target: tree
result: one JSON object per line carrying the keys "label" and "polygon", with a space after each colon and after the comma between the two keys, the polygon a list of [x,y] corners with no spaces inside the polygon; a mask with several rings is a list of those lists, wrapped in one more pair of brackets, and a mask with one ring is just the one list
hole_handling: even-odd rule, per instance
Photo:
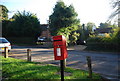
{"label": "tree", "polygon": [[69,37],[72,36],[72,32],[75,32],[78,28],[78,26],[80,23],[79,19],[77,19],[78,14],[76,13],[74,7],[72,5],[68,6],[66,6],[64,2],[60,0],[60,1],[57,2],[54,9],[53,8],[53,13],[51,14],[49,18],[50,20],[50,29],[51,33],[53,36],[56,35],[61,35],[61,34],[66,36],[68,40],[69,39],[70,41]]}
{"label": "tree", "polygon": [[112,37],[114,43],[118,43],[119,46],[120,44],[120,27],[119,27],[115,29],[114,30]]}
{"label": "tree", "polygon": [[79,28],[77,32],[81,33],[80,34],[78,42],[81,41],[81,42],[87,40],[89,37],[91,33],[92,35],[93,31],[93,26],[95,26],[95,23],[89,22],[85,25],[84,23],[81,27],[80,25]]}
{"label": "tree", "polygon": [[2,36],[5,37],[9,34],[8,33],[9,29],[8,31],[9,23],[12,21],[8,20],[2,20]]}
{"label": "tree", "polygon": [[13,15],[12,20],[13,20],[10,24],[9,22],[8,32],[7,36],[18,37],[35,37],[36,34],[40,33],[40,23],[38,19],[35,14],[28,12],[25,11],[21,12],[18,11],[17,13]]}
{"label": "tree", "polygon": [[96,27],[95,23],[91,22],[88,22],[86,26],[85,35],[86,35],[86,39],[92,34],[94,33],[94,26],[96,29]]}
{"label": "tree", "polygon": [[106,28],[111,27],[111,24],[109,23],[100,23],[99,29],[100,28]]}
{"label": "tree", "polygon": [[0,16],[3,18],[0,18],[0,19],[5,20],[9,19],[8,18],[8,9],[5,7],[7,6],[1,5],[0,6],[1,11],[0,9]]}
{"label": "tree", "polygon": [[91,33],[93,28],[95,25],[95,23],[89,22],[88,22],[86,27],[89,32],[90,33]]}
{"label": "tree", "polygon": [[87,36],[86,38],[87,34],[86,36],[85,24],[81,24],[83,25],[81,27],[80,25],[77,31],[79,34],[78,42],[86,40]]}
{"label": "tree", "polygon": [[112,18],[119,14],[120,14],[120,1],[118,0],[112,0],[112,6],[114,10],[115,8],[114,12],[110,15],[110,18]]}
{"label": "tree", "polygon": [[111,0],[112,2],[112,6],[114,10],[113,12],[109,17],[109,21],[118,15],[118,27],[120,27],[120,14],[119,16],[120,12],[120,1],[118,0]]}
{"label": "tree", "polygon": [[1,35],[4,36],[6,36],[7,30],[7,26],[9,22],[8,17],[8,8],[7,10],[6,6],[2,5],[0,5],[0,10],[1,8],[0,13],[0,20],[2,23],[2,27],[1,31],[2,31]]}
{"label": "tree", "polygon": [[76,32],[72,32],[71,37],[70,35],[71,42],[70,40],[70,44],[74,44],[75,46],[77,39],[78,41],[78,38],[80,34]]}
{"label": "tree", "polygon": [[76,20],[77,14],[74,9],[74,7],[70,5],[69,7],[66,6],[63,1],[58,1],[60,2],[56,2],[58,3],[56,4],[54,9],[53,10],[52,16],[51,14],[49,20],[50,18],[50,29],[52,33],[52,35],[56,35],[57,34],[57,30],[59,30],[61,28],[68,27],[72,26],[76,24],[76,25],[79,24],[79,20],[77,18]]}
{"label": "tree", "polygon": [[118,26],[114,24],[113,25],[110,23],[105,23],[107,22],[103,23],[100,23],[99,29],[100,28],[117,28]]}

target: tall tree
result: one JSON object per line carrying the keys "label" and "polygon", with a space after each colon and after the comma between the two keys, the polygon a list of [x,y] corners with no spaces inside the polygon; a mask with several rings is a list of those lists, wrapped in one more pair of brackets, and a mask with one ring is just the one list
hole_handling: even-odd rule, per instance
{"label": "tall tree", "polygon": [[0,34],[0,35],[5,36],[6,36],[7,30],[7,26],[9,22],[8,17],[8,8],[7,10],[6,6],[2,5],[0,5],[0,22],[2,22],[2,28],[0,29],[1,31],[0,32],[3,34]]}
{"label": "tall tree", "polygon": [[0,5],[0,10],[1,8],[0,12],[0,16],[1,18],[0,19],[5,20],[9,19],[8,18],[8,8],[7,10],[6,6],[2,5]]}
{"label": "tall tree", "polygon": [[66,6],[64,2],[60,0],[56,3],[56,4],[53,10],[53,12],[50,16],[49,18],[50,20],[50,30],[52,35],[62,35],[66,36],[66,37],[68,40],[69,42],[71,39],[75,39],[76,40],[75,36],[78,36],[78,34],[74,32],[78,29],[78,26],[80,23],[79,19],[77,19],[78,14],[76,13],[74,7],[72,5],[68,6]]}
{"label": "tall tree", "polygon": [[111,24],[109,23],[100,23],[100,26],[98,27],[102,28],[106,28],[111,27]]}
{"label": "tall tree", "polygon": [[118,16],[118,27],[120,27],[120,0],[111,0],[112,2],[112,6],[114,10],[112,14],[110,15],[109,20],[113,19],[114,17]]}
{"label": "tall tree", "polygon": [[52,16],[51,14],[49,18],[50,20],[50,29],[52,33],[52,35],[56,35],[59,30],[59,29],[68,27],[72,27],[74,25],[78,25],[79,24],[79,20],[77,19],[77,15],[78,15],[75,11],[74,7],[71,5],[68,7],[66,6],[64,2],[60,0],[60,2],[59,0],[55,6],[55,8],[53,10]]}
{"label": "tall tree", "polygon": [[112,18],[119,14],[120,14],[120,1],[118,0],[112,0],[112,6],[114,10],[115,8],[115,11],[111,14],[110,18]]}

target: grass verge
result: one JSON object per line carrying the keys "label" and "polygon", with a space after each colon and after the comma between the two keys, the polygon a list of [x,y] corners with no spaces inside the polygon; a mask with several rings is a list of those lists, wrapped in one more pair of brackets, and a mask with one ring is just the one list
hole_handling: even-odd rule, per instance
{"label": "grass verge", "polygon": [[[1,56],[0,55],[0,59],[2,59],[2,74],[3,80],[20,80],[25,81],[23,80],[27,81],[25,80],[33,81],[37,80],[42,81],[60,81],[60,68],[56,66],[45,64],[40,63],[36,62],[28,62],[24,60],[17,59],[11,58],[4,58]],[[97,74],[93,73],[93,77],[92,79],[88,78],[88,72],[86,71],[70,68],[67,67],[65,70],[65,81],[84,81],[82,80],[87,81],[104,81],[101,78],[101,76]]]}

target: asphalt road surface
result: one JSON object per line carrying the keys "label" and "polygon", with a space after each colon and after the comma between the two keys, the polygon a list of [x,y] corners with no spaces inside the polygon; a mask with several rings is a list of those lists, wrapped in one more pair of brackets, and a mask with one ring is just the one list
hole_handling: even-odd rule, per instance
{"label": "asphalt road surface", "polygon": [[[90,56],[92,61],[92,66],[93,72],[99,73],[103,76],[114,81],[118,81],[114,79],[118,79],[118,75],[120,77],[118,70],[120,58],[119,59],[118,53],[99,52],[95,52],[81,51],[72,50],[68,50],[68,58],[66,60],[67,64],[65,64],[69,67],[85,70],[88,70],[87,65],[86,56]],[[51,64],[59,65],[60,61],[58,60],[54,60],[54,58],[53,49],[51,48],[44,48],[36,47],[32,47],[28,46],[30,47],[17,46],[13,46],[13,48],[10,53],[9,56],[15,58],[19,59],[23,59],[27,60],[27,50],[28,48],[31,49],[32,53],[31,51],[32,57],[32,61],[37,62],[42,62],[46,63]]]}

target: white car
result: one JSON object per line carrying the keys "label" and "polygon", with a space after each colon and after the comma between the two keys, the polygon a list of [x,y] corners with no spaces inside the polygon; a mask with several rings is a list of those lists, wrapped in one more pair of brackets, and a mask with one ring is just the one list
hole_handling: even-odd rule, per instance
{"label": "white car", "polygon": [[12,50],[11,49],[11,44],[10,43],[6,38],[0,37],[0,52],[4,52],[4,47],[8,47],[8,51]]}
{"label": "white car", "polygon": [[38,42],[45,42],[46,41],[46,37],[38,37]]}

